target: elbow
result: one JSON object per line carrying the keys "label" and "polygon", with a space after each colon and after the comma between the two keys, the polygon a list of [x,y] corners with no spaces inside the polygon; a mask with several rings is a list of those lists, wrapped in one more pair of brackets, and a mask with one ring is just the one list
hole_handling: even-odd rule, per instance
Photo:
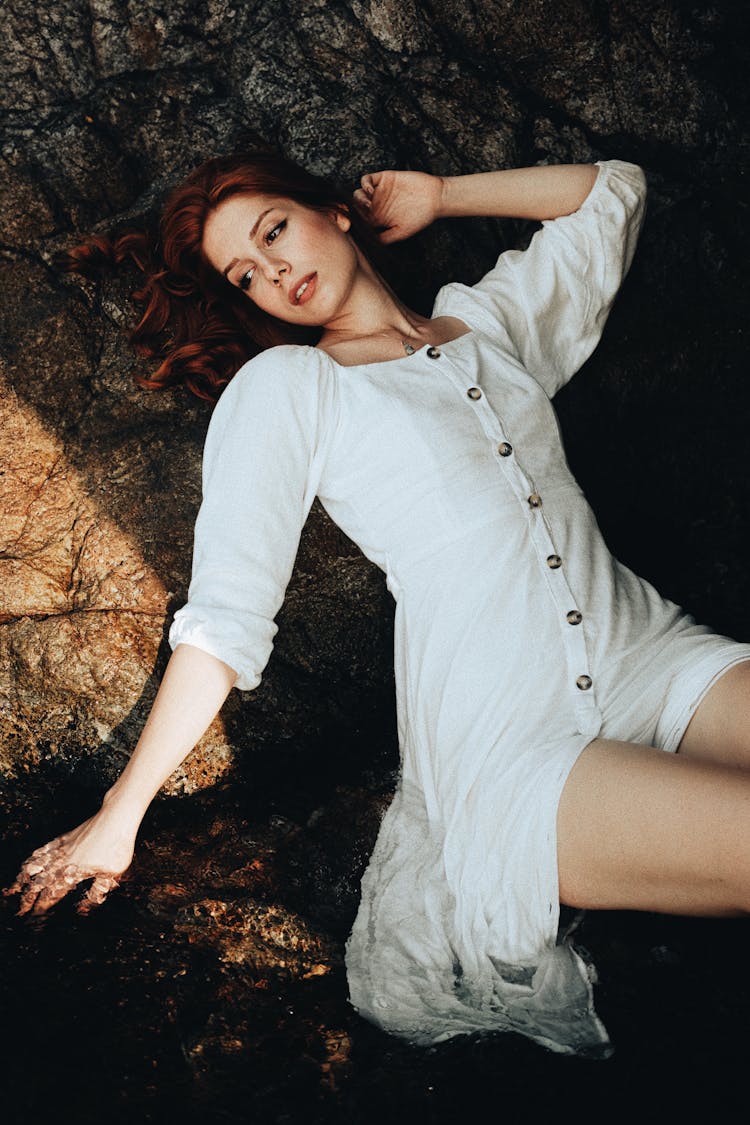
{"label": "elbow", "polygon": [[637,164],[629,164],[632,171],[632,180],[634,188],[641,199],[645,199],[647,194],[647,179],[643,167]]}
{"label": "elbow", "polygon": [[[615,159],[600,162],[598,166],[600,179],[596,181],[609,191],[619,200],[628,221],[635,222],[639,228],[645,211],[647,193],[647,178],[644,170],[639,164]],[[598,193],[592,191],[592,198]]]}
{"label": "elbow", "polygon": [[635,196],[641,201],[645,200],[647,193],[647,178],[643,167],[635,163],[622,161],[612,162],[619,165],[622,173],[629,182],[631,188]]}
{"label": "elbow", "polygon": [[632,208],[632,214],[636,217],[639,229],[642,224],[645,215],[647,202],[648,188],[646,175],[644,169],[639,165],[631,163],[628,167],[630,171],[630,180],[632,193],[634,198]]}
{"label": "elbow", "polygon": [[581,173],[583,177],[582,192],[582,197],[578,207],[582,206],[583,202],[589,197],[599,177],[600,169],[597,164],[585,164],[581,166]]}

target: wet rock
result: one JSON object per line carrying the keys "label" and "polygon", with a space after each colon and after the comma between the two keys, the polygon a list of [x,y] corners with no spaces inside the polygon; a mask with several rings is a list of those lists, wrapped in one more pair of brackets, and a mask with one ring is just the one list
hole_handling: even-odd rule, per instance
{"label": "wet rock", "polygon": [[340,964],[342,952],[279,904],[262,904],[251,900],[228,902],[206,898],[179,910],[175,925],[176,931],[193,941],[202,942],[218,953],[220,960],[239,965],[251,977],[268,981],[270,977],[280,976],[285,979],[306,979],[326,974],[333,964]]}

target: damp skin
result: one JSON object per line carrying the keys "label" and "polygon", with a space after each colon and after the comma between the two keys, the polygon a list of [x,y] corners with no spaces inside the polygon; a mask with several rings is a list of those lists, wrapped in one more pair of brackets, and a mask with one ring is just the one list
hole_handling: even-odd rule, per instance
{"label": "damp skin", "polygon": [[20,904],[17,913],[20,917],[27,914],[38,915],[44,913],[82,882],[92,880],[91,885],[75,907],[80,914],[86,914],[95,906],[102,904],[111,890],[119,886],[120,878],[113,873],[107,873],[85,868],[69,861],[65,848],[66,836],[60,836],[35,850],[22,865],[13,884],[2,891],[4,895],[20,894]]}

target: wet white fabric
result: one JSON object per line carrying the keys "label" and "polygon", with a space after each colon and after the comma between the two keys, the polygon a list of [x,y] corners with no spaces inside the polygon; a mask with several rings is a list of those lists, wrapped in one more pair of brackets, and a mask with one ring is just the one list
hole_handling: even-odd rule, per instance
{"label": "wet white fabric", "polygon": [[225,391],[211,421],[204,456],[204,498],[196,526],[193,573],[187,605],[177,613],[169,638],[208,650],[238,671],[238,688],[255,688],[268,659],[304,521],[315,494],[338,524],[384,572],[396,602],[395,659],[401,777],[363,880],[361,905],[346,950],[351,1000],[362,1014],[388,1030],[425,1044],[476,1030],[517,1030],[558,1051],[606,1051],[607,1035],[593,1009],[589,971],[569,941],[557,943],[559,909],[556,858],[556,811],[562,787],[579,752],[600,732],[627,739],[634,700],[652,699],[655,723],[674,669],[673,652],[714,638],[612,557],[567,465],[550,397],[585,361],[598,341],[613,299],[632,258],[645,204],[644,174],[630,163],[602,161],[594,187],[577,213],[544,223],[524,252],[508,251],[475,287],[449,283],[437,295],[433,314],[459,317],[470,331],[450,342],[387,362],[342,368],[318,348],[275,346],[246,364]]}

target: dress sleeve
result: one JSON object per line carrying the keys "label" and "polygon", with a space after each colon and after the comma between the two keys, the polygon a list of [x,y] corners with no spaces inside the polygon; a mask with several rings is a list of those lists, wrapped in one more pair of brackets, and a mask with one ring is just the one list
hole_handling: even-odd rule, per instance
{"label": "dress sleeve", "polygon": [[460,317],[465,309],[468,326],[501,335],[529,373],[533,375],[551,397],[579,369],[597,345],[616,294],[630,266],[645,211],[646,181],[640,166],[616,160],[598,162],[597,179],[582,205],[572,214],[543,222],[525,251],[509,250],[501,254],[495,266],[473,287],[452,284],[444,287],[437,296],[436,313],[450,312]]}
{"label": "dress sleeve", "polygon": [[277,628],[273,620],[282,603],[298,548],[301,531],[317,490],[335,423],[336,401],[333,372],[320,351],[307,347],[284,345],[269,349],[243,366],[223,393],[212,415],[205,443],[202,474],[203,496],[195,527],[192,572],[187,604],[176,613],[168,638],[172,649],[184,642],[216,656],[238,672],[235,686],[245,691],[257,687],[269,658]]}

